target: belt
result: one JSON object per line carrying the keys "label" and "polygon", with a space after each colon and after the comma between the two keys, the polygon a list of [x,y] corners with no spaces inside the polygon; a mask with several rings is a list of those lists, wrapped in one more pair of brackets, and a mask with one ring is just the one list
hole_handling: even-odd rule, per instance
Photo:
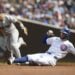
{"label": "belt", "polygon": [[[52,53],[51,52],[47,52],[47,54],[51,55]],[[58,60],[58,57],[56,56],[53,57],[57,60]]]}
{"label": "belt", "polygon": [[59,59],[55,56],[53,57],[57,60]]}
{"label": "belt", "polygon": [[47,54],[53,54],[51,52],[47,52]]}

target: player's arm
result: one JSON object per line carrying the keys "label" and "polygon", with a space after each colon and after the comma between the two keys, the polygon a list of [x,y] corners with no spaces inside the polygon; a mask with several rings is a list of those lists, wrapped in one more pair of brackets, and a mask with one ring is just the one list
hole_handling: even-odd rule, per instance
{"label": "player's arm", "polygon": [[21,21],[18,21],[18,23],[19,23],[21,28],[24,32],[24,34],[28,35],[28,30],[27,29]]}
{"label": "player's arm", "polygon": [[75,54],[75,48],[72,48],[71,52],[74,56]]}
{"label": "player's arm", "polygon": [[24,32],[27,36],[28,34],[28,30],[27,29],[23,24],[16,16],[6,15],[5,18],[6,22],[11,23],[17,23],[15,22],[19,23],[19,24],[21,28],[21,30],[22,28]]}
{"label": "player's arm", "polygon": [[47,38],[46,41],[47,45],[51,45],[53,41],[53,37],[49,38]]}
{"label": "player's arm", "polygon": [[48,30],[43,38],[43,43],[46,44],[46,42],[47,38],[52,37],[54,36],[54,32],[52,30]]}
{"label": "player's arm", "polygon": [[74,56],[75,54],[75,48],[72,43],[70,46],[69,44],[69,52],[73,54]]}

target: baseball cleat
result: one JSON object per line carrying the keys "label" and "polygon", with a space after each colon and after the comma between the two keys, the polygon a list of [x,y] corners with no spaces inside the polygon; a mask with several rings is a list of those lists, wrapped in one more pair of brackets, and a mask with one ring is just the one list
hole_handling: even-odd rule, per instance
{"label": "baseball cleat", "polygon": [[13,64],[13,63],[15,59],[15,57],[11,58],[9,58],[7,62],[9,65]]}

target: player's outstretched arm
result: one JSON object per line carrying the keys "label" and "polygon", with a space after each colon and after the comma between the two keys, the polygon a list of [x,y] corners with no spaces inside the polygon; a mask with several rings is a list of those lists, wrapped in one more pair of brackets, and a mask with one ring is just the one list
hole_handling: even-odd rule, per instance
{"label": "player's outstretched arm", "polygon": [[28,35],[28,31],[27,27],[25,27],[23,23],[20,21],[17,22],[20,24],[21,29],[23,29],[25,35]]}

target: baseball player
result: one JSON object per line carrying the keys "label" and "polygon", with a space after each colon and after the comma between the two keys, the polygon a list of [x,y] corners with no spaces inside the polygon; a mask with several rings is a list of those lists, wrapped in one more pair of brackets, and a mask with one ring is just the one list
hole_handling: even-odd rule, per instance
{"label": "baseball player", "polygon": [[60,37],[54,37],[56,36],[49,38],[47,38],[46,41],[47,44],[50,45],[49,49],[44,53],[43,53],[29,54],[25,56],[18,59],[15,59],[14,63],[24,63],[28,61],[29,62],[33,62],[38,64],[39,65],[50,65],[55,66],[58,60],[62,59],[63,58],[69,53],[71,53],[75,55],[75,49],[73,45],[68,39],[68,38],[70,34],[70,30],[66,27],[65,26],[62,30],[61,28]]}
{"label": "baseball player", "polygon": [[3,14],[0,14],[0,28],[4,30],[5,34],[4,36],[6,44],[6,48],[10,51],[11,55],[9,59],[9,60],[11,63],[12,65],[12,61],[13,62],[15,58],[14,57],[14,53],[17,58],[21,58],[21,54],[19,48],[22,44],[26,44],[21,36],[19,39],[19,32],[16,27],[14,23],[17,22],[19,22],[21,29],[23,29],[25,34],[28,35],[27,30],[26,26],[25,28],[24,25],[14,16],[9,15],[5,14],[7,15]]}

